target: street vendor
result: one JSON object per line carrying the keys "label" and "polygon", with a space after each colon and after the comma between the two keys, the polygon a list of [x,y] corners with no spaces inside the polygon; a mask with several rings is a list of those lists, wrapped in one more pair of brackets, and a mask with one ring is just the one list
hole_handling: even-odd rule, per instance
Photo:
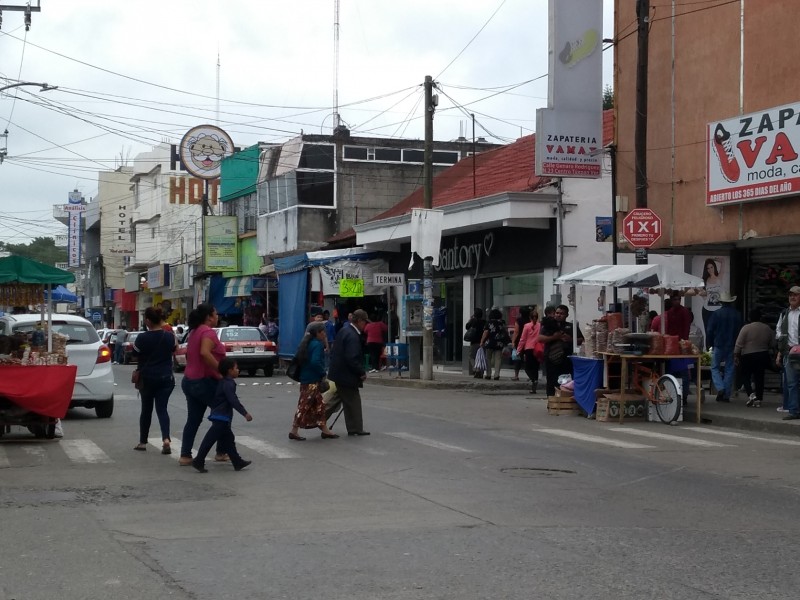
{"label": "street vendor", "polygon": [[[566,305],[560,305],[556,308],[553,320],[546,319],[542,324],[538,340],[545,344],[544,353],[544,360],[546,368],[546,392],[549,397],[555,395],[555,390],[559,376],[566,374],[572,375],[572,361],[568,358],[573,352],[573,339],[575,326],[567,320],[569,309]],[[578,326],[577,331],[577,341],[580,346],[585,340]]]}

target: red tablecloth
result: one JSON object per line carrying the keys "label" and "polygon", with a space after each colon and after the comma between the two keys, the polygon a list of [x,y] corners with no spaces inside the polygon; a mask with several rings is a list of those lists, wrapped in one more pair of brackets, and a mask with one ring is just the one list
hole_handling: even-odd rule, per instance
{"label": "red tablecloth", "polygon": [[5,397],[25,409],[48,417],[59,418],[65,417],[72,398],[77,371],[77,365],[31,366],[0,365],[0,396]]}

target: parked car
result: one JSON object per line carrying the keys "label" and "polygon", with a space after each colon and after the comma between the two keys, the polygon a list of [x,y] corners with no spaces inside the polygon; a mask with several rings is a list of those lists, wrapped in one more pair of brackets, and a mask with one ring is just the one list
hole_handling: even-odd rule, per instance
{"label": "parked car", "polygon": [[189,336],[189,332],[188,331],[178,338],[178,345],[173,354],[173,364],[175,372],[182,372],[185,370],[186,362],[186,354]]}
{"label": "parked car", "polygon": [[133,332],[129,332],[127,339],[123,344],[123,364],[130,364],[134,362],[138,362],[138,357],[134,354],[133,349],[133,343],[138,335],[143,332],[139,331],[135,331]]}
{"label": "parked car", "polygon": [[[68,363],[78,367],[70,408],[79,407],[94,408],[98,418],[108,418],[112,416],[114,407],[114,377],[111,364],[112,356],[109,347],[103,343],[91,322],[81,317],[67,314],[52,314],[52,331],[68,336],[66,348]],[[35,330],[42,317],[37,314],[22,314],[0,316],[0,333],[7,335],[18,333],[27,333]]]}
{"label": "parked car", "polygon": [[268,339],[257,327],[245,326],[228,326],[214,329],[220,340],[226,347],[226,356],[235,359],[241,371],[245,371],[251,376],[255,376],[259,369],[263,369],[266,377],[272,377],[277,360],[276,344]]}

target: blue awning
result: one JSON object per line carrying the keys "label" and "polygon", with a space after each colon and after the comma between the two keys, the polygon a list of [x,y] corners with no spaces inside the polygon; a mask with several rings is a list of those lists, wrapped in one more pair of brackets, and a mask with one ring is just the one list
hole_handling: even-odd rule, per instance
{"label": "blue awning", "polygon": [[253,288],[253,276],[241,276],[239,277],[232,277],[226,279],[224,296],[227,298],[234,297],[245,297],[251,295]]}

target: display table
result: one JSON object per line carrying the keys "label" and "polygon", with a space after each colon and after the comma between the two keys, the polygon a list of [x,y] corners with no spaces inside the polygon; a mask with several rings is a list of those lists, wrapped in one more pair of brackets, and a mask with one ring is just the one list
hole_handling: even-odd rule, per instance
{"label": "display table", "polygon": [[25,410],[44,416],[54,418],[65,418],[73,395],[78,366],[72,365],[35,366],[0,365],[0,397],[4,397]]}
{"label": "display table", "polygon": [[646,355],[623,354],[603,352],[604,370],[603,384],[605,388],[609,388],[608,379],[608,363],[619,360],[620,364],[620,386],[621,390],[627,389],[628,379],[628,369],[629,363],[655,362],[660,362],[662,367],[661,372],[664,372],[664,365],[667,361],[676,360],[682,360],[688,362],[696,362],[695,377],[696,375],[696,422],[701,423],[702,380],[701,382],[701,355]]}

